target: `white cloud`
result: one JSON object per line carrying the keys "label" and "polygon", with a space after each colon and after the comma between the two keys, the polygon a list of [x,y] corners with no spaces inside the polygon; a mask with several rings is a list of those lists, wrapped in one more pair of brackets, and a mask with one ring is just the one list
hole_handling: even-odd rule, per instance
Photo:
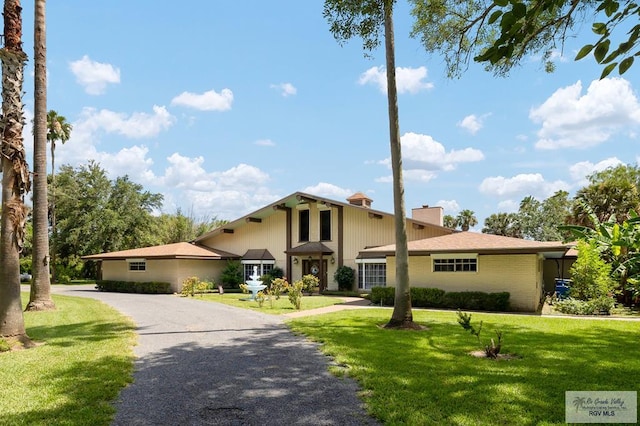
{"label": "white cloud", "polygon": [[449,214],[454,214],[460,211],[460,207],[457,201],[455,200],[441,200],[437,201],[436,206],[438,206],[443,207],[444,211]]}
{"label": "white cloud", "polygon": [[254,144],[260,146],[275,146],[276,144],[272,140],[268,139],[262,139],[255,141]]}
{"label": "white cloud", "polygon": [[[422,90],[433,89],[433,83],[423,81],[427,76],[427,71],[426,67],[422,66],[417,68],[412,68],[396,67],[396,81],[397,89],[399,94],[409,93],[414,94]],[[372,67],[360,75],[358,82],[360,85],[371,84],[377,86],[382,93],[387,94],[387,85],[386,68],[382,66],[378,67]]]}
{"label": "white cloud", "polygon": [[296,95],[297,91],[296,87],[295,87],[290,83],[282,83],[278,84],[271,84],[270,88],[276,89],[281,91],[281,95],[284,97],[293,96],[291,95]]}
{"label": "white cloud", "polygon": [[519,195],[526,196],[530,195],[541,198],[546,198],[558,190],[569,190],[570,186],[566,183],[560,180],[552,182],[547,182],[541,174],[536,173],[530,174],[520,174],[510,178],[506,178],[502,176],[492,177],[485,178],[479,186],[479,191],[487,195],[502,197],[513,197]]}
{"label": "white cloud", "polygon": [[173,98],[170,105],[184,106],[204,111],[225,111],[231,109],[234,97],[233,93],[230,89],[226,88],[219,93],[212,90],[199,94],[188,92],[184,92]]}
{"label": "white cloud", "polygon": [[86,93],[93,95],[99,95],[104,93],[108,84],[113,84],[120,83],[120,70],[110,64],[97,62],[92,60],[85,54],[81,59],[70,63],[70,69],[75,76],[78,83],[84,87]]}
{"label": "white cloud", "polygon": [[600,171],[623,164],[623,162],[616,157],[610,157],[595,164],[588,161],[579,162],[572,165],[569,169],[570,175],[575,182],[575,185],[583,186],[588,184],[587,176]]}
{"label": "white cloud", "polygon": [[518,212],[519,210],[519,205],[520,205],[519,201],[511,200],[505,200],[498,203],[498,209],[500,212],[513,213]]}
{"label": "white cloud", "polygon": [[459,122],[458,121],[457,126],[465,130],[474,136],[480,129],[482,129],[484,124],[484,120],[488,115],[481,116],[479,117],[474,114],[472,114],[465,117]]}
{"label": "white cloud", "polygon": [[559,89],[540,106],[531,110],[529,116],[534,123],[541,123],[542,127],[537,133],[538,139],[535,146],[540,149],[581,148],[595,146],[609,140],[612,135],[623,130],[629,130],[640,123],[640,105],[628,81],[620,78],[606,78],[591,82],[586,94],[582,95],[582,83],[579,81],[574,85]]}
{"label": "white cloud", "polygon": [[350,189],[342,188],[332,184],[323,182],[321,182],[314,186],[309,186],[303,189],[302,192],[325,197],[340,201],[344,201],[356,192]]}
{"label": "white cloud", "polygon": [[479,150],[471,148],[467,148],[460,150],[451,150],[447,152],[444,146],[428,135],[419,134],[408,132],[401,137],[401,141],[403,158],[403,164],[406,170],[418,169],[429,171],[449,171],[454,170],[459,163],[474,162],[480,161],[484,159],[483,153]]}
{"label": "white cloud", "polygon": [[97,131],[102,130],[108,133],[114,133],[123,135],[129,138],[147,138],[156,136],[161,132],[166,130],[172,126],[176,120],[163,106],[153,105],[153,114],[138,112],[128,115],[104,109],[99,111],[93,108],[83,108],[79,122],[75,123],[73,128],[72,137],[87,137]]}

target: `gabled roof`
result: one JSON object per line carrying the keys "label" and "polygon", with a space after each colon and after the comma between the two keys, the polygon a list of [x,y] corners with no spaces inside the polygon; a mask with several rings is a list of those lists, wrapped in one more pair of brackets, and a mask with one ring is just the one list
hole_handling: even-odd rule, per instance
{"label": "gabled roof", "polygon": [[242,257],[243,260],[275,260],[275,257],[266,249],[249,249]]}
{"label": "gabled roof", "polygon": [[220,250],[212,249],[202,246],[186,242],[181,242],[170,244],[134,249],[113,252],[83,256],[82,259],[91,260],[120,260],[130,258],[143,258],[147,259],[152,258],[175,259],[238,259],[240,256]]}
{"label": "gabled roof", "polygon": [[[465,253],[494,254],[543,253],[547,257],[561,257],[570,247],[560,242],[542,242],[468,231],[408,242],[409,255],[427,255],[433,253]],[[370,257],[374,255],[393,255],[395,251],[395,244],[367,249],[361,251],[362,257]]]}
{"label": "gabled roof", "polygon": [[[389,217],[393,217],[392,213],[383,212],[364,207],[337,201],[301,192],[296,192],[276,201],[240,218],[227,223],[195,239],[195,243],[205,240],[213,236],[227,232],[231,232],[249,222],[258,222],[276,213],[279,208],[289,208],[294,209],[299,204],[311,202],[315,202],[329,206],[350,208],[353,209],[360,209],[369,213]],[[407,223],[442,229],[451,232],[455,232],[448,228],[434,224],[412,219],[407,217]]]}
{"label": "gabled roof", "polygon": [[320,242],[308,242],[299,246],[289,249],[286,253],[290,255],[294,255],[321,254],[326,255],[334,253],[332,249]]}

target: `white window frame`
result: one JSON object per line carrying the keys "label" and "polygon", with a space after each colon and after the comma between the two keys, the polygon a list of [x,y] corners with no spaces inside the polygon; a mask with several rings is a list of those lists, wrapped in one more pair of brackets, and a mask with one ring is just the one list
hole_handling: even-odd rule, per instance
{"label": "white window frame", "polygon": [[[135,272],[137,273],[142,272],[146,272],[146,259],[142,258],[134,258],[130,259],[126,259],[126,261],[128,265],[128,271],[131,272]],[[133,264],[134,265],[142,266],[142,268],[140,268],[132,269]]]}
{"label": "white window frame", "polygon": [[358,290],[369,290],[373,287],[381,285],[377,284],[367,288],[366,283],[366,264],[385,264],[384,287],[388,286],[387,285],[386,278],[386,265],[387,263],[386,258],[370,258],[366,259],[356,259],[356,264],[358,264]]}
{"label": "white window frame", "polygon": [[[241,260],[241,264],[243,265],[243,274],[244,280],[253,273],[253,266],[258,266],[258,275],[261,276],[265,275],[265,270],[264,265],[272,265],[272,270],[275,265],[275,260]],[[248,276],[246,271],[247,266],[251,266],[251,272]]]}
{"label": "white window frame", "polygon": [[[431,271],[434,273],[479,273],[478,253],[443,253],[441,254],[431,254]],[[453,260],[454,270],[452,271],[440,271],[436,270],[436,260]],[[457,269],[459,266],[465,264],[462,262],[472,260],[475,262],[475,270],[469,271],[461,269]],[[459,265],[456,261],[460,261]]]}

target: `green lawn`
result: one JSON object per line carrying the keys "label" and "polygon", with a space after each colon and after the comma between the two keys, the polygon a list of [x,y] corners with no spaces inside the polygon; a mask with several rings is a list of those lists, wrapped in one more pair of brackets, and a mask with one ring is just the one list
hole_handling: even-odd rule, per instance
{"label": "green lawn", "polygon": [[[273,301],[273,307],[267,299],[261,308],[257,301],[241,300],[250,298],[250,294],[234,293],[225,293],[221,295],[216,293],[210,293],[192,297],[196,300],[210,301],[222,303],[238,307],[245,308],[269,314],[277,315],[296,312],[294,307],[289,300],[287,294],[281,295],[280,299]],[[303,296],[301,306],[301,310],[309,310],[333,305],[343,303],[342,299],[337,297],[314,295],[315,296]]]}
{"label": "green lawn", "polygon": [[494,329],[503,330],[503,351],[520,356],[511,360],[474,359],[469,353],[478,348],[476,339],[458,326],[456,312],[414,310],[414,319],[429,328],[424,331],[403,331],[382,329],[378,327],[389,320],[391,310],[367,309],[340,312],[288,321],[292,329],[322,343],[323,350],[334,357],[336,365],[333,369],[336,374],[347,374],[360,382],[363,389],[362,394],[370,413],[386,424],[431,425],[539,425],[565,424],[564,392],[568,390],[640,390],[640,358],[639,353],[640,321],[631,321],[549,318],[522,315],[472,314],[472,323],[484,322],[482,339],[494,337]]}
{"label": "green lawn", "polygon": [[[47,312],[28,312],[24,314],[28,334],[33,340],[46,343],[28,350],[0,354],[0,425],[108,425],[115,411],[111,404],[121,389],[132,381],[133,355],[131,348],[135,342],[134,325],[113,309],[96,300],[52,295],[58,310]],[[28,293],[23,293],[23,302],[28,301]]]}

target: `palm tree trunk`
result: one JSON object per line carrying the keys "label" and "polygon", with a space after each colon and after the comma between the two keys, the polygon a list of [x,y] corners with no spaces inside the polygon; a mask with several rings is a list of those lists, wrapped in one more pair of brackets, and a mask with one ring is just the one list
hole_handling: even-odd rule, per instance
{"label": "palm tree trunk", "polygon": [[50,290],[49,257],[48,203],[47,190],[47,160],[46,156],[47,144],[47,99],[46,76],[46,29],[45,10],[46,0],[35,0],[34,46],[35,74],[34,131],[34,174],[33,203],[34,207],[33,216],[33,249],[32,264],[33,280],[31,286],[30,300],[25,310],[48,310],[55,309],[55,305],[51,298]]}
{"label": "palm tree trunk", "polygon": [[24,66],[27,57],[22,50],[22,25],[20,0],[4,0],[4,23],[5,46],[0,49],[0,58],[2,62],[2,107],[3,113],[1,123],[2,129],[1,152],[2,172],[2,217],[0,221],[0,336],[9,336],[25,343],[30,343],[25,329],[20,297],[19,256],[24,240],[24,227],[28,211],[24,203],[24,194],[30,190],[29,172],[25,157],[22,135],[24,117],[22,107],[22,90]]}
{"label": "palm tree trunk", "polygon": [[393,177],[394,211],[396,250],[396,269],[395,273],[396,281],[394,310],[391,318],[385,327],[390,328],[416,328],[417,326],[413,321],[411,303],[408,264],[408,247],[407,242],[402,165],[396,80],[395,67],[395,58],[393,20],[393,0],[384,0],[384,16],[386,62],[388,97],[388,108],[390,139],[391,158]]}

